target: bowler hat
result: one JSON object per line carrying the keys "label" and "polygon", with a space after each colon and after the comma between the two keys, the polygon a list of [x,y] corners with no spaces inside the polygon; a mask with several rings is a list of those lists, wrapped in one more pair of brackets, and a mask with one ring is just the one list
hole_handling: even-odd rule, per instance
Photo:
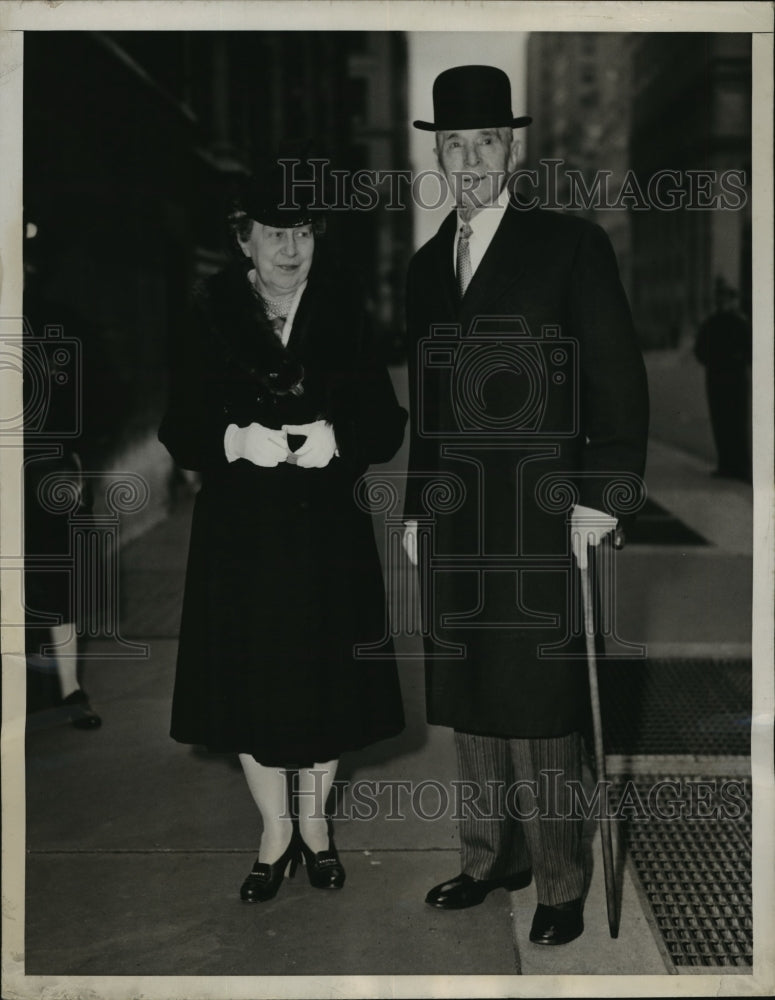
{"label": "bowler hat", "polygon": [[322,179],[316,176],[314,168],[303,160],[289,159],[283,162],[272,162],[244,180],[239,200],[241,207],[250,218],[265,225],[287,229],[308,225],[321,218],[325,204],[322,187]]}
{"label": "bowler hat", "polygon": [[433,86],[434,122],[414,121],[414,128],[430,131],[444,131],[494,127],[518,128],[531,124],[531,116],[514,117],[511,107],[511,91],[509,79],[505,72],[495,67],[480,65],[465,65],[451,68],[438,75]]}

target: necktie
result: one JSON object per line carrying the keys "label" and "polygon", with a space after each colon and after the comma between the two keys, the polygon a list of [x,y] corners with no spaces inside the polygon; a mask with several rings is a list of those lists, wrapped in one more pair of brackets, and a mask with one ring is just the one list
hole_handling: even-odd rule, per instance
{"label": "necktie", "polygon": [[472,270],[471,266],[469,240],[472,233],[472,229],[468,222],[464,221],[460,229],[457,247],[456,264],[456,270],[459,294],[462,299],[472,278]]}

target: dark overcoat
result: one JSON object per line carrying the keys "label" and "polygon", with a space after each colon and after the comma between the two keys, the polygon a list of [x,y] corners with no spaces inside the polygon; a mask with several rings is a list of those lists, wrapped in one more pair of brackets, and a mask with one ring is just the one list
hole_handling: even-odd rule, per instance
{"label": "dark overcoat", "polygon": [[[386,633],[385,594],[370,514],[354,500],[354,485],[370,463],[389,461],[401,445],[407,413],[398,405],[387,370],[373,358],[361,299],[350,279],[321,264],[316,255],[285,349],[271,327],[242,267],[233,266],[208,280],[197,296],[191,324],[175,353],[170,404],[158,435],[181,467],[202,473],[194,510],[172,711],[171,735],[180,742],[202,744],[213,750],[250,753],[269,766],[308,766],[400,732],[404,722],[396,666],[393,659],[361,660],[354,656],[354,645],[379,641]],[[272,428],[321,418],[332,422],[340,454],[323,469],[305,469],[285,462],[274,468],[259,467],[246,460],[226,461],[223,436],[230,422],[243,426],[255,421]],[[272,378],[300,364],[304,368],[303,394],[274,393]]]}
{"label": "dark overcoat", "polygon": [[[585,726],[588,694],[583,635],[578,614],[579,588],[567,519],[574,502],[621,516],[636,506],[637,480],[644,470],[649,408],[645,372],[611,245],[602,228],[579,218],[525,207],[511,201],[462,301],[456,291],[453,262],[454,212],[410,262],[407,299],[412,433],[405,518],[417,518],[432,540],[422,554],[428,721],[466,732],[518,738],[559,736]],[[425,489],[434,476],[441,489]]]}

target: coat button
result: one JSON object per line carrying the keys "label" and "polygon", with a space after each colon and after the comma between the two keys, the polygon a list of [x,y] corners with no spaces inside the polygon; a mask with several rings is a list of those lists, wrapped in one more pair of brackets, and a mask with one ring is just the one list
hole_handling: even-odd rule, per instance
{"label": "coat button", "polygon": [[308,510],[310,506],[309,502],[305,500],[299,502],[299,508],[303,510]]}

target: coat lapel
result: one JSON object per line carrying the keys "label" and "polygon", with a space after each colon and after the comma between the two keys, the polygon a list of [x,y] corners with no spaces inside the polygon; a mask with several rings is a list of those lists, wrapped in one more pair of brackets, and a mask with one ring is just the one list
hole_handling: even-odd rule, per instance
{"label": "coat lapel", "polygon": [[275,367],[285,350],[251,290],[243,268],[228,268],[208,280],[212,307],[213,327],[217,332],[228,359],[252,375],[259,371],[265,371]]}
{"label": "coat lapel", "polygon": [[510,202],[488,248],[475,273],[460,306],[460,319],[464,333],[474,318],[485,313],[489,315],[497,314],[499,301],[520,278],[529,260],[530,250],[530,213],[517,208]]}
{"label": "coat lapel", "polygon": [[349,316],[350,300],[344,290],[340,279],[324,259],[313,262],[307,285],[302,294],[293,320],[286,350],[298,359],[314,360],[318,364],[323,364],[323,358],[335,358],[352,343],[357,342],[357,336],[350,337],[341,329],[344,317]]}
{"label": "coat lapel", "polygon": [[436,242],[434,249],[434,279],[438,282],[437,286],[442,297],[444,305],[450,315],[454,315],[459,310],[459,301],[453,261],[453,249],[457,215],[453,212],[445,219],[434,238]]}
{"label": "coat lapel", "polygon": [[292,324],[286,348],[291,353],[298,356],[303,350],[308,338],[310,330],[311,306],[311,296],[309,282],[301,296]]}

